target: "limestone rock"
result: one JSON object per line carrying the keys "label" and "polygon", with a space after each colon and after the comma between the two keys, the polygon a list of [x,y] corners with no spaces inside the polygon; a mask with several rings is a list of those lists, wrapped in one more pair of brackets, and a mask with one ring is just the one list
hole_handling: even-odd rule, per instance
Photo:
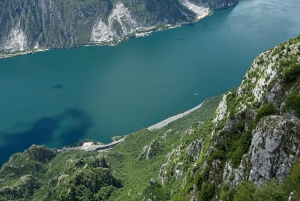
{"label": "limestone rock", "polygon": [[251,155],[251,163],[252,167],[250,171],[250,180],[257,184],[260,184],[269,179],[275,177],[278,181],[282,182],[289,172],[291,167],[295,161],[295,157],[299,156],[300,150],[300,122],[297,120],[279,116],[271,116],[265,118],[258,124],[256,128],[253,132],[253,137],[249,152]]}
{"label": "limestone rock", "polygon": [[199,157],[201,152],[202,144],[203,140],[201,139],[197,139],[191,143],[187,148],[186,150],[186,154],[192,157],[195,162]]}

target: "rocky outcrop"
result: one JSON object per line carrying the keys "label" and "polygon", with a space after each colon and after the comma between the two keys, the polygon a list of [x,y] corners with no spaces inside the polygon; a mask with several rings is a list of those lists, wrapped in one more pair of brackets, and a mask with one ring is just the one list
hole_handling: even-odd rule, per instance
{"label": "rocky outcrop", "polygon": [[[176,175],[176,179],[180,178],[182,175],[182,162],[178,162],[178,160],[177,158],[183,148],[184,147],[180,146],[175,149],[172,149],[172,151],[166,155],[166,163],[162,164],[160,169],[159,171],[158,180],[163,184],[161,185],[165,185],[168,180],[170,176],[170,174],[173,175],[175,174]],[[169,167],[174,167],[173,169]],[[178,164],[175,164],[176,163]]]}
{"label": "rocky outcrop", "polygon": [[287,117],[275,116],[271,116],[266,118],[261,121],[253,132],[253,137],[250,148],[249,152],[249,156],[251,156],[251,167],[249,180],[254,182],[256,184],[261,184],[266,181],[272,178],[276,178],[277,181],[282,182],[286,177],[289,173],[292,166],[295,162],[300,153],[300,121],[295,119],[291,119]]}
{"label": "rocky outcrop", "polygon": [[143,149],[142,153],[140,157],[140,159],[144,159],[149,160],[154,157],[154,156],[158,154],[158,153],[161,148],[162,144],[161,142],[157,140],[153,140],[150,144],[151,145],[146,145]]}
{"label": "rocky outcrop", "polygon": [[[288,175],[292,166],[295,162],[300,153],[300,121],[298,120],[280,116],[270,116],[261,120],[261,121],[253,131],[251,136],[253,136],[249,150],[243,157],[238,168],[234,169],[228,161],[225,165],[223,175],[223,181],[229,183],[234,190],[237,187],[239,183],[246,180],[250,180],[256,184],[261,184],[273,178],[275,178],[278,182],[282,182]],[[229,177],[233,177],[230,182]]]}
{"label": "rocky outcrop", "polygon": [[28,149],[26,150],[24,154],[28,154],[31,160],[35,160],[36,161],[45,163],[50,161],[57,155],[57,151],[53,149],[50,149],[45,146],[39,146],[33,145]]}
{"label": "rocky outcrop", "polygon": [[104,43],[104,42],[108,43],[113,41],[114,37],[124,37],[133,33],[138,27],[137,22],[133,18],[130,13],[129,9],[124,6],[123,3],[119,2],[111,12],[111,13],[108,17],[108,23],[106,24],[103,22],[101,18],[98,19],[93,27],[92,33],[91,36],[91,42],[100,43]]}
{"label": "rocky outcrop", "polygon": [[22,51],[28,48],[27,43],[28,40],[23,30],[20,26],[20,24],[19,22],[16,26],[11,29],[9,35],[3,40],[5,40],[3,49],[4,49],[9,52],[20,51]]}
{"label": "rocky outcrop", "polygon": [[227,94],[223,96],[222,100],[219,105],[216,111],[216,116],[213,120],[214,123],[216,123],[224,118],[227,112],[227,102],[226,97],[227,99]]}
{"label": "rocky outcrop", "polygon": [[200,155],[203,141],[202,139],[197,139],[191,143],[187,148],[186,150],[186,154],[191,157],[194,161],[198,160]]}
{"label": "rocky outcrop", "polygon": [[195,13],[197,15],[197,19],[200,19],[208,15],[209,13],[209,9],[207,5],[205,4],[201,4],[197,5],[188,1],[189,0],[179,0],[180,3],[188,9]]}

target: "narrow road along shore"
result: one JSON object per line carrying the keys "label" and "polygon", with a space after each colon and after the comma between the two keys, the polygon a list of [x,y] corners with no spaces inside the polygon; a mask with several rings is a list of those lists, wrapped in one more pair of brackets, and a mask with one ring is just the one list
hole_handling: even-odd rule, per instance
{"label": "narrow road along shore", "polygon": [[[117,141],[104,145],[100,145],[84,144],[83,146],[77,147],[68,147],[70,148],[65,147],[58,150],[60,152],[64,152],[72,150],[94,151],[96,150],[101,151],[99,150],[103,151],[111,149],[114,146],[124,141],[125,139],[125,137]],[[166,126],[172,122],[177,120],[198,109],[202,107],[203,103],[202,103],[197,106],[187,111],[183,112],[179,114],[166,119],[158,123],[147,128],[149,131],[162,128],[165,126]]]}
{"label": "narrow road along shore", "polygon": [[147,130],[151,131],[152,130],[159,129],[169,124],[174,121],[179,119],[196,110],[200,108],[201,108],[201,107],[203,103],[201,103],[201,104],[189,110],[179,114],[171,117],[160,122],[147,128]]}
{"label": "narrow road along shore", "polygon": [[104,150],[102,151],[107,150],[116,145],[124,141],[125,139],[125,137],[119,140],[108,144],[102,145],[97,145],[87,144],[89,143],[82,145],[84,146],[76,147],[68,147],[70,148],[65,147],[58,150],[60,152],[64,152],[72,150],[80,150],[87,151]]}

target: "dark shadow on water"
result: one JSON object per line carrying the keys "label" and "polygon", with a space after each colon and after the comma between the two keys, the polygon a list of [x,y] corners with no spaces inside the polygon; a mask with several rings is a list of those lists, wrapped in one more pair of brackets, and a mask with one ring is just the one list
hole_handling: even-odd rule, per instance
{"label": "dark shadow on water", "polygon": [[80,110],[76,109],[66,109],[65,114],[59,117],[61,123],[62,122],[68,120],[72,120],[72,122],[68,121],[68,125],[66,127],[61,133],[60,137],[61,141],[59,146],[71,145],[79,141],[86,134],[87,130],[93,126],[93,123],[91,118],[85,113]]}
{"label": "dark shadow on water", "polygon": [[62,84],[59,84],[52,86],[52,89],[59,89],[59,90],[63,89],[63,85]]}
{"label": "dark shadow on water", "polygon": [[184,26],[194,27],[195,25],[195,23],[186,23],[188,24],[184,24]]}
{"label": "dark shadow on water", "polygon": [[1,157],[0,158],[0,167],[4,163],[8,161],[9,157],[13,154],[17,152],[22,152],[33,144],[41,145],[49,143],[53,138],[54,132],[58,141],[59,147],[66,145],[74,144],[84,137],[88,129],[93,126],[92,120],[87,114],[80,110],[76,109],[67,109],[61,114],[56,116],[44,117],[34,122],[30,128],[26,130],[13,133],[14,132],[1,133],[1,138],[5,141],[5,145],[0,148]]}
{"label": "dark shadow on water", "polygon": [[182,38],[177,38],[178,41],[181,41],[186,42],[186,40]]}

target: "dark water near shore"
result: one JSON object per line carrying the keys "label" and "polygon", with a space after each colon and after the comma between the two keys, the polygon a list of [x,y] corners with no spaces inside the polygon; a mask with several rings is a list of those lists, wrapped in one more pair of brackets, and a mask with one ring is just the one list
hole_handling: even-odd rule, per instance
{"label": "dark water near shore", "polygon": [[151,125],[180,112],[196,106],[206,98],[223,93],[230,89],[239,85],[246,71],[255,57],[263,51],[300,34],[300,1],[296,0],[279,1],[243,0],[235,7],[227,10],[217,12],[195,24],[156,33],[144,38],[132,39],[115,47],[85,47],[68,50],[53,50],[37,54],[0,60],[0,164],[6,161],[11,154],[26,149],[32,144],[44,144],[50,147],[58,147],[71,144],[85,138],[90,138],[108,143],[112,136],[127,134]]}

